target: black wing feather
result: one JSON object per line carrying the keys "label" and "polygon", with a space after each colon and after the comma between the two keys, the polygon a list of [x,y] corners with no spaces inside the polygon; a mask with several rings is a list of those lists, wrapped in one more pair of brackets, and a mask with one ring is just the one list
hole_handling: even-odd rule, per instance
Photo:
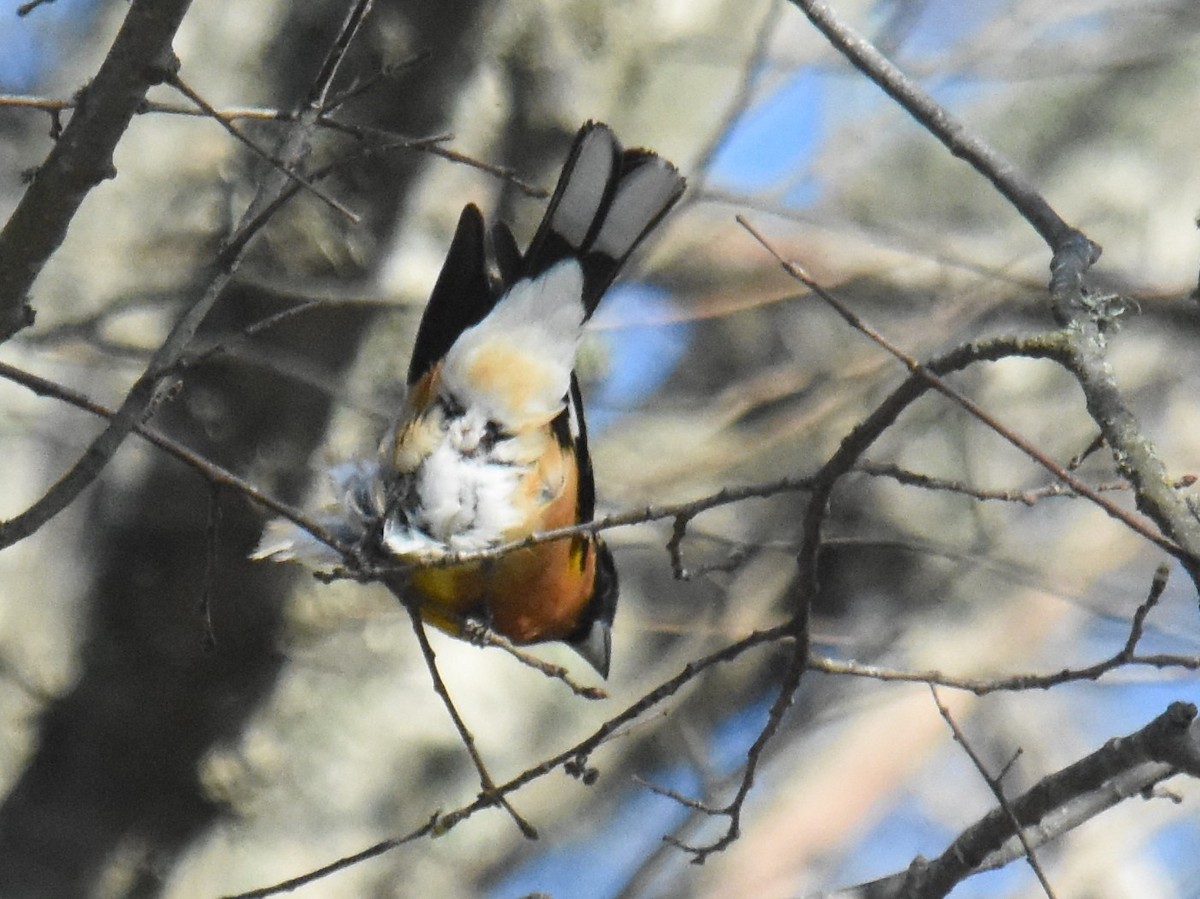
{"label": "black wing feather", "polygon": [[577,521],[586,522],[593,520],[595,508],[595,489],[593,469],[588,444],[582,397],[578,381],[572,372],[568,414],[574,422],[573,449],[578,468],[578,486]]}
{"label": "black wing feather", "polygon": [[442,359],[463,331],[482,320],[493,308],[498,298],[487,279],[484,222],[480,210],[472,203],[463,209],[446,258],[418,328],[408,374],[408,384],[413,384]]}
{"label": "black wing feather", "polygon": [[515,238],[510,228],[501,221],[492,228],[492,243],[495,261],[502,285],[508,286],[513,284],[520,279],[522,271],[522,256]]}
{"label": "black wing feather", "polygon": [[578,473],[578,492],[576,514],[576,523],[589,521],[594,517],[595,501],[595,490],[594,477],[588,445],[581,391],[576,376],[572,373],[569,393],[566,400],[568,405],[551,423],[552,431],[559,445],[571,452],[576,462]]}

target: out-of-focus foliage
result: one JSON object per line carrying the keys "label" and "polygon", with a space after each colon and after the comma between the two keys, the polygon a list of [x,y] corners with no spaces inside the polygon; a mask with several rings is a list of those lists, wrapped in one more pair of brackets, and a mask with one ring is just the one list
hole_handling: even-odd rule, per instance
{"label": "out-of-focus foliage", "polygon": [[[792,6],[737,2],[377,2],[347,61],[345,86],[417,53],[428,56],[345,104],[343,120],[413,136],[452,133],[452,148],[548,188],[577,125],[592,117],[679,163],[693,189],[602,310],[581,353],[601,512],[635,509],[814,471],[906,372],[787,276],[733,218],[739,212],[893,341],[920,359],[985,336],[1049,329],[1046,247],[995,191],[849,68]],[[100,895],[216,896],[281,881],[409,830],[477,795],[478,778],[431,686],[405,613],[382,587],[332,583],[246,561],[265,513],[224,490],[215,569],[206,564],[212,520],[202,479],[131,439],[89,494],[35,537],[0,554],[0,680],[2,828],[27,822],[94,849],[81,869]],[[714,669],[615,736],[590,758],[601,778],[588,787],[558,771],[510,797],[542,836],[526,842],[502,811],[479,814],[437,840],[419,840],[309,886],[312,895],[793,896],[877,877],[936,853],[994,803],[922,686],[808,673],[747,803],[740,840],[699,867],[662,835],[703,843],[726,825],[639,786],[637,777],[719,805],[729,801],[778,680],[777,646]],[[1130,297],[1109,351],[1118,380],[1174,477],[1200,469],[1196,284],[1200,18],[1192,1],[846,2],[837,9],[1035,181],[1058,212],[1105,247],[1092,284]],[[322,186],[364,217],[355,226],[303,191],[269,223],[212,319],[210,338],[311,298],[328,303],[191,371],[153,422],[199,452],[289,501],[318,500],[327,463],[371,450],[394,407],[416,320],[463,204],[474,201],[527,239],[544,206],[504,178],[436,156],[400,151],[349,162]],[[1088,503],[1063,497],[989,503],[855,474],[834,493],[814,625],[816,653],[975,678],[1080,667],[1118,651],[1162,554]],[[38,324],[4,347],[3,358],[115,405],[157,345],[267,170],[211,120],[159,113],[138,116],[117,150],[118,177],[94,191],[34,292]],[[623,582],[609,700],[590,704],[500,653],[433,636],[445,682],[498,781],[572,744],[691,660],[785,618],[806,494],[789,492],[715,509],[692,520],[682,553],[693,579],[672,579],[666,521],[609,531]],[[995,772],[1021,751],[1004,784],[1012,794],[1200,690],[1186,673],[1128,668],[1096,683],[982,697],[944,690],[942,697]],[[183,79],[215,106],[291,109],[306,90],[349,3],[196,4],[176,42]],[[1125,804],[1041,853],[1058,895],[1108,897],[1194,894],[1197,788],[1172,782],[1183,801]],[[1051,483],[1045,471],[944,399],[930,395],[905,412],[868,458],[982,488],[1032,490]],[[1075,384],[1050,362],[1011,360],[958,374],[953,384],[1063,464],[1096,436]],[[85,415],[2,382],[0,430],[8,460],[0,516],[21,511],[76,457],[98,425]],[[49,146],[43,114],[0,109],[0,184],[6,211]],[[64,45],[38,91],[66,97],[92,73],[127,7],[115,2]],[[1199,654],[1195,593],[1177,571],[1144,637],[1153,651]],[[955,895],[1038,895],[1027,866],[966,883]],[[353,137],[319,129],[312,167],[353,155]],[[1078,471],[1091,484],[1117,481],[1111,457],[1098,451]],[[194,609],[212,570],[214,650]],[[247,120],[238,126],[269,148],[283,125]],[[578,669],[570,653],[552,646],[540,654]]]}

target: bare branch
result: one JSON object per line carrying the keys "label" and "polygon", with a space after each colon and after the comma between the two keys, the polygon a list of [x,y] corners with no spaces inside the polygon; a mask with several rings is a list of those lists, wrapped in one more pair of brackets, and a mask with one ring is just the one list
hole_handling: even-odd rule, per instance
{"label": "bare branch", "polygon": [[[0,525],[0,548],[9,546],[36,532],[63,509],[98,476],[128,435],[153,412],[164,385],[182,370],[181,358],[200,325],[236,272],[247,244],[285,200],[294,194],[287,189],[296,183],[277,172],[264,180],[233,234],[219,252],[205,288],[172,329],[101,434],[94,439],[81,458],[28,509]],[[309,153],[311,133],[315,126],[316,111],[310,111],[291,126],[276,156],[287,170]],[[324,97],[337,70],[336,61],[322,71],[326,82],[318,81],[309,93],[316,98]],[[0,317],[4,306],[4,235],[0,233]],[[159,63],[160,80],[179,66],[173,56]],[[343,29],[357,30],[353,13]],[[370,0],[358,0],[354,9],[366,8]],[[171,1],[182,6],[180,17],[188,6],[180,0]],[[156,22],[164,16],[160,12],[148,17]],[[340,61],[342,51],[330,57]],[[141,0],[133,8],[148,5]]]}
{"label": "bare branch", "polygon": [[208,117],[214,120],[229,134],[253,152],[257,156],[272,165],[277,172],[294,181],[351,222],[358,224],[361,220],[361,216],[351,210],[312,181],[295,171],[291,166],[261,147],[247,136],[187,84],[176,74],[171,74],[165,81],[190,100]]}
{"label": "bare branch", "polygon": [[[1195,724],[1196,706],[1178,701],[1139,731],[1111,740],[1092,754],[1045,778],[1009,804],[1011,813],[1025,830],[1031,846],[1042,845],[1064,833],[1068,827],[1047,827],[1048,822],[1074,827],[1084,819],[1073,813],[1079,802],[1089,807],[1090,817],[1178,772],[1200,777],[1200,728]],[[919,858],[908,870],[849,890],[844,893],[865,899],[927,899],[944,896],[963,879],[990,866],[992,855],[1002,852],[1014,833],[1008,812],[997,807],[961,834],[938,858],[928,861]],[[1136,780],[1141,789],[1131,789]]]}
{"label": "bare branch", "polygon": [[258,899],[290,892],[328,876],[349,868],[429,835],[439,835],[440,817],[435,814],[422,826],[403,836],[382,841],[359,852],[342,858],[321,868],[273,885],[224,897],[222,899]]}
{"label": "bare branch", "polygon": [[1174,550],[1159,544],[1182,560],[1200,589],[1200,522],[1168,485],[1170,481],[1156,452],[1117,388],[1115,378],[1105,356],[1104,298],[1091,297],[1083,290],[1083,275],[1100,257],[1101,248],[1076,229],[1068,225],[1020,173],[1015,166],[960,123],[868,42],[837,18],[825,0],[791,0],[853,65],[879,86],[956,155],[982,173],[1037,231],[1052,251],[1050,292],[1053,312],[1066,331],[1069,358],[1064,361],[1078,377],[1090,410],[1122,471],[1136,487],[1139,506],[1177,546]]}
{"label": "bare branch", "polygon": [[[1149,524],[1113,503],[1044,453],[1030,441],[1004,425],[974,402],[953,388],[927,366],[922,364],[895,345],[810,277],[801,266],[784,258],[757,230],[739,215],[737,220],[766,249],[774,256],[788,274],[808,287],[853,327],[868,337],[903,363],[913,375],[958,404],[972,415],[1083,496],[1102,508],[1106,513],[1187,565],[1196,566],[1200,575],[1200,553],[1192,554],[1153,529]],[[1046,339],[1056,341],[1060,346],[1054,358],[1060,359],[1069,352],[1067,348],[1068,337],[1064,331],[1056,335],[1046,335]],[[1162,489],[1182,507],[1183,502],[1165,482]]]}
{"label": "bare branch", "polygon": [[589,781],[594,780],[594,771],[588,763],[591,754],[623,726],[642,717],[650,709],[669,698],[707,669],[734,660],[750,650],[763,645],[788,640],[792,628],[786,624],[764,630],[756,631],[708,655],[690,662],[675,676],[662,683],[601,725],[584,740],[528,769],[507,782],[496,787],[492,795],[482,795],[469,804],[446,814],[438,816],[406,835],[380,842],[359,852],[282,883],[232,896],[225,899],[258,899],[293,890],[425,836],[440,836],[483,809],[495,806],[497,797],[506,796],[560,768]]}
{"label": "bare branch", "polygon": [[1038,860],[1033,847],[1023,831],[1020,823],[1003,790],[1001,781],[1003,776],[992,776],[981,758],[967,739],[965,734],[955,721],[948,707],[942,703],[935,686],[931,684],[929,688],[939,713],[950,728],[956,741],[962,748],[997,800],[1000,808],[1011,824],[1020,843],[1025,857],[1048,898],[1054,899],[1055,894]]}
{"label": "bare branch", "polygon": [[1040,675],[1026,674],[994,679],[958,678],[935,671],[922,672],[889,668],[810,655],[809,668],[825,673],[877,679],[883,681],[916,682],[965,690],[981,696],[993,692],[1045,689],[1069,682],[1087,680],[1095,681],[1111,671],[1130,666],[1200,670],[1200,656],[1137,655],[1137,647],[1144,632],[1146,619],[1159,600],[1167,584],[1170,568],[1161,564],[1155,571],[1146,599],[1136,608],[1131,621],[1129,633],[1121,649],[1112,656],[1090,666],[1074,669],[1066,668],[1050,674]]}
{"label": "bare branch", "polygon": [[[213,485],[230,488],[266,509],[306,529],[322,542],[348,553],[351,548],[341,546],[336,537],[322,528],[299,511],[271,497],[240,477],[199,456],[181,444],[143,424],[135,424],[133,432],[197,471]],[[97,416],[109,419],[116,417],[117,412],[64,386],[0,362],[0,377],[21,385],[39,395],[55,398]]]}
{"label": "bare branch", "polygon": [[21,17],[25,17],[39,7],[54,2],[54,0],[28,0],[28,2],[22,3],[17,9],[17,15]]}
{"label": "bare branch", "polygon": [[355,37],[361,28],[373,4],[373,0],[354,0],[349,7],[338,34],[327,50],[325,58],[308,94],[306,105],[314,109],[324,110],[338,72]]}
{"label": "bare branch", "polygon": [[1084,394],[1088,410],[1100,429],[1120,472],[1133,484],[1139,509],[1156,523],[1181,549],[1173,554],[1184,564],[1196,586],[1200,590],[1200,522],[1188,507],[1186,500],[1177,493],[1153,443],[1147,438],[1141,424],[1122,396],[1105,353],[1106,341],[1104,323],[1088,317],[1078,317],[1064,332],[1066,348],[1062,362],[1076,377]]}
{"label": "bare branch", "polygon": [[351,100],[369,91],[382,82],[407,69],[414,68],[429,60],[429,54],[425,52],[418,52],[406,58],[383,66],[371,76],[357,81],[345,90],[332,97],[326,97],[322,105],[323,111],[327,113],[340,108]]}
{"label": "bare branch", "polygon": [[690,853],[694,864],[703,864],[710,855],[723,851],[739,839],[742,810],[753,784],[767,746],[782,726],[783,718],[790,707],[804,671],[809,642],[807,623],[808,598],[805,598],[805,607],[787,625],[790,635],[798,638],[789,652],[788,666],[781,680],[779,691],[768,712],[768,719],[748,751],[739,785],[731,801],[723,807],[712,808],[690,801],[684,803],[689,807],[702,809],[710,814],[726,817],[728,822],[725,832],[716,839],[704,845],[689,844],[672,836],[663,837],[668,843]]}
{"label": "bare branch", "polygon": [[[532,184],[520,178],[512,169],[488,163],[447,147],[442,146],[432,140],[426,140],[419,146],[422,151],[484,172],[512,184],[528,196],[535,198],[544,198],[550,195],[549,190]],[[328,116],[322,115],[319,120],[319,124],[355,137],[361,140],[372,139],[393,142],[398,139],[405,140],[402,136],[385,129],[346,123]],[[441,139],[444,143],[448,136]]]}
{"label": "bare branch", "polygon": [[[977,487],[958,480],[942,478],[904,469],[891,463],[873,463],[864,461],[854,469],[874,477],[889,478],[901,484],[929,490],[956,493],[966,497],[983,501],[998,501],[1016,503],[1032,506],[1044,499],[1057,498],[1073,498],[1080,495],[1066,484],[1054,483],[1032,489],[998,489]],[[1093,490],[1101,493],[1127,491],[1133,488],[1127,481],[1091,484]],[[1197,476],[1189,474],[1176,479],[1172,485],[1173,489],[1180,490],[1196,484]],[[1074,470],[1079,465],[1067,465],[1068,470]]]}
{"label": "bare branch", "polygon": [[33,179],[0,234],[0,343],[31,323],[34,312],[28,301],[28,292],[49,258],[63,242],[69,225],[88,193],[103,181],[114,176],[113,151],[150,87],[178,66],[172,50],[172,40],[192,0],[133,0],[120,30],[94,79],[84,90],[82,102]]}
{"label": "bare branch", "polygon": [[[514,809],[504,794],[498,791],[475,742],[473,735],[462,718],[440,674],[436,661],[436,656],[429,641],[419,609],[416,605],[402,600],[409,617],[435,691],[450,716],[461,741],[477,771],[482,789],[480,799],[499,805],[509,814],[525,838],[532,840],[539,839],[535,828]],[[396,591],[397,596],[407,595],[407,591]]]}
{"label": "bare branch", "polygon": [[560,680],[576,695],[589,700],[608,699],[608,693],[602,688],[580,684],[573,679],[566,668],[548,663],[521,650],[505,637],[472,621],[468,620],[463,622],[467,638],[485,645],[497,648],[511,656],[521,663],[552,679]]}
{"label": "bare branch", "polygon": [[882,89],[955,155],[968,163],[987,179],[1035,229],[1053,252],[1052,271],[1053,292],[1058,293],[1081,279],[1083,274],[1099,257],[1101,249],[1080,232],[1066,223],[1011,162],[966,127],[903,73],[872,44],[839,19],[824,0],[791,0],[846,59]]}
{"label": "bare branch", "polygon": [[[315,126],[351,136],[359,140],[372,140],[382,143],[348,158],[354,160],[389,149],[409,149],[434,155],[454,163],[469,166],[511,184],[530,198],[547,198],[550,192],[521,178],[513,169],[493,164],[442,145],[453,138],[451,134],[440,134],[427,137],[411,137],[386,129],[347,123],[333,117],[331,112],[321,111],[315,117]],[[298,121],[304,113],[279,109],[241,106],[222,108],[178,105],[156,101],[144,101],[137,109],[138,114],[148,113],[217,118],[225,125],[240,120],[291,123]],[[15,95],[0,95],[0,107],[37,109],[55,115],[79,106],[75,100]],[[313,184],[330,169],[346,164],[344,160],[308,176],[306,186]],[[347,97],[335,97],[327,103],[330,110],[335,110]],[[267,154],[273,164],[278,163],[278,157]],[[256,146],[253,151],[261,156],[261,149]],[[240,131],[235,137],[243,141]]]}

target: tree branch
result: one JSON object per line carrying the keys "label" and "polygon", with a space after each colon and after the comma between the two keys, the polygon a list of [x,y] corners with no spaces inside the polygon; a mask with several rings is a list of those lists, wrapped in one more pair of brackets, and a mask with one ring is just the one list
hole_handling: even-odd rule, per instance
{"label": "tree branch", "polygon": [[1101,248],[1076,229],[1067,224],[1009,160],[968,129],[889,60],[869,41],[840,20],[825,0],[791,0],[838,51],[853,65],[883,90],[932,134],[955,156],[965,161],[988,180],[1034,228],[1054,253],[1052,264],[1052,283],[1068,290],[1099,257]]}
{"label": "tree branch", "polygon": [[[177,321],[102,432],[92,442],[79,460],[28,509],[0,525],[0,550],[36,532],[74,500],[97,477],[127,437],[151,415],[166,383],[187,365],[182,358],[195,333],[232,278],[250,240],[289,196],[296,182],[273,170],[260,186],[240,222],[213,262],[201,295]],[[287,170],[307,156],[319,111],[310,105],[284,135],[275,156]],[[349,39],[356,31],[363,11],[370,5],[370,0],[357,0],[322,71],[322,80],[315,82],[309,94],[314,103],[326,96]],[[173,72],[178,63],[171,55],[169,69],[160,69],[160,73]],[[4,270],[2,244],[0,240],[0,279]],[[154,5],[141,0],[134,7]],[[0,289],[0,313],[5,297]],[[188,5],[183,2],[180,17]]]}
{"label": "tree branch", "polygon": [[[1180,772],[1200,777],[1200,727],[1195,722],[1197,711],[1193,704],[1177,702],[1139,731],[1111,740],[1095,752],[1038,782],[1021,796],[1009,801],[1011,813],[1025,830],[1031,847],[1042,845],[1084,820],[1070,812],[1080,803],[1086,803],[1093,816],[1132,795],[1138,795],[1165,778]],[[965,878],[990,866],[992,856],[1005,850],[1015,838],[1012,820],[1005,810],[997,807],[962,833],[938,858],[928,861],[918,858],[908,870],[836,894],[864,899],[931,899],[944,896]],[[1099,795],[1104,801],[1092,802]],[[1041,826],[1053,822],[1060,826]]]}
{"label": "tree branch", "polygon": [[192,0],[133,0],[124,22],[94,80],[82,90],[82,100],[49,155],[39,169],[0,234],[0,343],[32,323],[34,312],[27,295],[44,266],[65,239],[68,227],[89,192],[103,181],[116,175],[112,153],[151,86],[158,83],[178,66],[172,50],[172,40]]}

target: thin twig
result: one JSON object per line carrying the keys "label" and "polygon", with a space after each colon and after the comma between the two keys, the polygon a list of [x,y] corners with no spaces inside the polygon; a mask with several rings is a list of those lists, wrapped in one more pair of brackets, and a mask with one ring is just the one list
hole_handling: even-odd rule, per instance
{"label": "thin twig", "polygon": [[[891,463],[862,462],[855,469],[873,477],[889,478],[901,484],[934,491],[951,492],[982,501],[998,501],[1016,503],[1032,506],[1044,499],[1057,498],[1075,498],[1081,495],[1067,485],[1054,483],[1031,489],[997,489],[977,487],[958,480],[942,478],[908,470]],[[1094,483],[1091,488],[1098,492],[1120,492],[1133,490],[1132,485],[1125,481]],[[1197,480],[1197,475],[1187,474],[1176,478],[1172,485],[1173,489],[1180,490],[1193,486]]]}
{"label": "thin twig", "polygon": [[598,727],[592,734],[565,750],[529,768],[507,782],[496,787],[493,797],[482,795],[469,804],[448,813],[440,815],[404,836],[382,841],[361,851],[284,882],[226,898],[231,899],[263,899],[309,884],[367,859],[375,857],[421,837],[443,834],[480,811],[495,805],[497,796],[506,796],[560,768],[577,772],[591,772],[587,762],[591,754],[625,725],[644,716],[650,709],[674,695],[704,671],[716,665],[735,660],[748,651],[763,645],[788,640],[791,635],[790,623],[752,633],[708,655],[687,663],[678,674],[657,686]]}
{"label": "thin twig", "polygon": [[1000,807],[1011,823],[1016,837],[1020,842],[1026,859],[1043,889],[1048,899],[1055,899],[1055,894],[1025,833],[1002,788],[1001,778],[992,776],[984,763],[954,719],[948,707],[942,703],[935,686],[931,684],[929,688],[934,702],[940,715],[950,728],[955,740],[962,748],[998,802]]}
{"label": "thin twig", "polygon": [[1083,681],[1096,681],[1115,670],[1128,667],[1148,667],[1160,670],[1175,668],[1186,671],[1200,671],[1200,656],[1161,654],[1134,655],[1129,657],[1115,655],[1093,665],[1080,668],[1068,668],[1045,674],[1023,674],[990,679],[960,677],[934,669],[918,670],[894,668],[813,654],[809,660],[809,669],[832,675],[858,677],[884,681],[930,684],[967,691],[980,696],[996,692],[1015,692],[1048,689],[1065,683]]}
{"label": "thin twig", "polygon": [[399,73],[407,69],[413,68],[425,62],[429,59],[430,54],[425,51],[419,51],[404,59],[381,66],[374,74],[355,83],[331,98],[326,98],[322,110],[325,114],[337,110],[351,100],[370,90],[383,81],[394,77]]}
{"label": "thin twig", "polygon": [[1169,579],[1170,569],[1166,564],[1161,564],[1156,569],[1146,598],[1135,611],[1127,640],[1118,657],[1127,660],[1132,660],[1135,656],[1137,646],[1143,634],[1146,619],[1158,602],[1166,588]]}
{"label": "thin twig", "polygon": [[308,94],[306,105],[314,111],[323,111],[326,107],[333,84],[352,43],[366,19],[373,4],[373,0],[354,0],[348,10],[337,35],[328,48],[325,58]]}
{"label": "thin twig", "polygon": [[[803,674],[807,667],[808,639],[806,615],[799,613],[785,626],[795,641],[789,651],[788,666],[780,680],[778,692],[768,711],[768,718],[748,751],[738,787],[728,805],[715,808],[691,801],[685,803],[688,807],[701,809],[708,814],[725,817],[728,822],[724,833],[705,844],[693,844],[667,834],[663,840],[692,855],[692,864],[704,864],[711,855],[723,851],[740,838],[741,817],[745,802],[752,788],[767,746],[779,731],[786,713],[790,707]],[[803,627],[797,628],[796,619],[803,617]]]}
{"label": "thin twig", "polygon": [[[363,156],[394,149],[408,149],[437,156],[451,162],[471,167],[509,183],[531,198],[547,198],[551,191],[522,179],[513,169],[489,163],[443,145],[454,137],[445,133],[427,137],[413,138],[389,130],[344,122],[325,112],[318,112],[314,120],[316,127],[332,130],[360,139],[382,141],[384,145],[369,148],[348,158],[356,161]],[[229,107],[206,109],[156,101],[143,101],[137,108],[137,113],[155,113],[185,116],[218,118],[224,125],[239,120],[292,123],[301,119],[302,113],[266,107]],[[6,94],[0,94],[0,106],[36,109],[54,114],[77,108],[75,100]],[[315,183],[320,177],[316,170],[307,177],[307,184]],[[345,162],[340,161],[320,171],[321,175]],[[341,97],[330,101],[330,108],[335,108]]]}
{"label": "thin twig", "polygon": [[1067,466],[1069,470],[1076,470],[1093,454],[1103,448],[1104,444],[1104,438],[1102,433],[1097,433],[1087,447],[1069,460]]}
{"label": "thin twig", "polygon": [[[269,496],[247,481],[197,454],[178,442],[143,424],[136,424],[132,430],[135,434],[194,469],[213,485],[231,489],[271,512],[307,529],[316,539],[348,555],[353,548],[341,544],[336,537],[300,511]],[[0,377],[21,385],[38,395],[54,398],[97,416],[112,420],[117,412],[69,388],[0,361]]]}
{"label": "thin twig", "polygon": [[902,362],[911,373],[959,405],[972,415],[1083,496],[1102,508],[1105,512],[1160,548],[1185,562],[1190,562],[1190,555],[1176,543],[1158,533],[1139,517],[1117,506],[1040,450],[1031,442],[1003,424],[975,403],[953,388],[930,369],[895,345],[812,278],[799,264],[785,259],[756,228],[741,216],[736,219],[780,264],[789,275],[809,288],[849,324]]}
{"label": "thin twig", "polygon": [[[60,98],[13,94],[0,94],[0,107],[33,109],[48,112],[60,112],[78,109],[81,100],[74,98]],[[220,118],[226,121],[246,120],[291,122],[297,118],[296,113],[274,108],[258,107],[223,107],[216,110]],[[169,103],[161,101],[145,99],[136,107],[136,114],[159,113],[187,117],[209,117],[210,113],[192,104]]]}
{"label": "thin twig", "polygon": [[[549,190],[532,184],[520,178],[513,169],[488,163],[447,147],[441,146],[440,143],[450,139],[450,135],[444,135],[439,143],[428,141],[420,147],[423,151],[456,163],[465,165],[494,176],[511,184],[528,196],[534,198],[547,198],[550,194]],[[403,137],[387,130],[368,126],[346,123],[328,116],[322,115],[319,120],[320,124],[363,140],[369,139],[392,141]]]}
{"label": "thin twig", "polygon": [[210,651],[216,648],[216,643],[211,614],[213,585],[215,580],[220,533],[219,529],[221,516],[220,497],[220,486],[214,483],[210,485],[210,497],[208,517],[205,533],[205,563],[202,581],[201,594],[197,607],[204,629],[204,650]]}
{"label": "thin twig", "polygon": [[[254,233],[300,190],[300,185],[293,181],[285,180],[280,190],[265,201],[252,203],[234,234],[222,247],[218,255],[219,262],[231,255],[240,253],[249,237]],[[445,139],[442,135],[428,138],[414,138],[398,139],[392,142],[363,148],[312,171],[308,180],[317,181],[342,168],[380,154],[398,150],[411,150],[428,152],[439,142]]]}
{"label": "thin twig", "polygon": [[545,676],[562,682],[576,695],[589,700],[599,700],[608,698],[608,693],[602,688],[580,684],[573,679],[566,668],[549,663],[521,650],[505,637],[468,619],[463,621],[464,635],[468,640],[497,648],[508,654],[526,666],[532,668]]}
{"label": "thin twig", "polygon": [[181,358],[182,362],[190,366],[196,365],[208,360],[214,356],[229,352],[240,344],[295,317],[317,309],[327,308],[328,304],[321,300],[311,300],[289,307],[250,324],[230,336],[218,340],[204,347],[186,352]]}
{"label": "thin twig", "polygon": [[382,841],[354,854],[339,859],[321,868],[273,885],[223,897],[223,899],[263,899],[267,897],[291,892],[299,888],[356,865],[429,835],[437,835],[440,821],[439,815],[435,814],[422,826],[403,836]]}
{"label": "thin twig", "polygon": [[791,0],[846,59],[883,90],[935,137],[955,156],[964,160],[989,181],[1033,227],[1055,254],[1075,239],[1082,238],[1089,246],[1090,265],[1099,256],[1100,248],[1066,223],[1012,163],[966,127],[885,57],[873,44],[840,20],[825,0]]}
{"label": "thin twig", "polygon": [[404,606],[408,614],[435,691],[443,703],[478,774],[482,789],[480,796],[482,800],[499,805],[509,814],[525,838],[532,840],[539,839],[535,828],[514,809],[504,794],[499,792],[476,745],[473,735],[462,718],[441,676],[436,661],[436,657],[417,608],[406,602]]}
{"label": "thin twig", "polygon": [[28,2],[23,3],[18,7],[16,12],[19,17],[24,17],[28,15],[38,7],[55,2],[55,0],[28,0]]}
{"label": "thin twig", "polygon": [[194,103],[204,114],[218,123],[224,130],[283,175],[292,180],[353,223],[361,223],[361,217],[312,181],[297,172],[282,160],[260,146],[246,135],[201,96],[189,86],[176,74],[173,74],[166,80],[169,84]]}
{"label": "thin twig", "polygon": [[[723,814],[725,810],[716,808],[710,805],[687,796],[673,789],[656,784],[636,775],[633,782],[659,795],[669,799],[684,807],[708,816]],[[681,840],[669,838],[665,841],[672,845],[679,846],[685,844]]]}
{"label": "thin twig", "polygon": [[1065,683],[1088,680],[1095,681],[1112,671],[1132,666],[1200,670],[1200,656],[1137,655],[1137,647],[1143,635],[1147,618],[1159,600],[1168,582],[1169,568],[1161,564],[1155,571],[1146,599],[1135,610],[1127,637],[1121,649],[1111,656],[1092,665],[1080,668],[1065,668],[1050,674],[1038,675],[1026,674],[994,679],[960,678],[932,670],[922,671],[894,669],[813,655],[809,660],[810,669],[829,674],[871,678],[883,681],[922,683],[968,691],[978,695],[1004,691],[1042,690]]}

